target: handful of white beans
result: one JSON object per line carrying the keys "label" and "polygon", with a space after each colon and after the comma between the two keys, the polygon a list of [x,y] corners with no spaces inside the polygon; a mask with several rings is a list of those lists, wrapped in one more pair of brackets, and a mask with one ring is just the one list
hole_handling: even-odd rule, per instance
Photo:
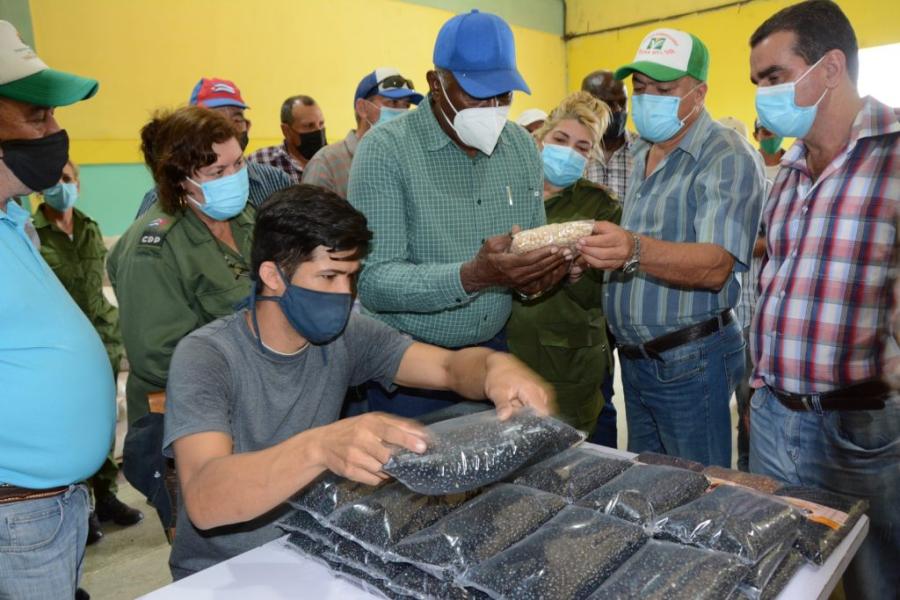
{"label": "handful of white beans", "polygon": [[563,248],[574,249],[576,243],[579,239],[591,235],[594,223],[592,220],[581,220],[562,223],[551,224],[514,233],[510,251],[515,254],[521,255],[533,250],[553,245]]}

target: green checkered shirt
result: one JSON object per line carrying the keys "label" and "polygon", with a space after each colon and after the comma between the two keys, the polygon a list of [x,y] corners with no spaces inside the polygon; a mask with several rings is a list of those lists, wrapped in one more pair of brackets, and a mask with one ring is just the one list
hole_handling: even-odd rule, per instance
{"label": "green checkered shirt", "polygon": [[511,312],[511,295],[507,289],[489,289],[467,295],[460,280],[461,265],[474,257],[487,237],[508,232],[514,224],[526,229],[546,223],[542,197],[542,164],[535,143],[523,128],[507,122],[493,154],[470,157],[441,130],[427,99],[416,109],[372,130],[361,141],[352,164],[348,200],[366,215],[374,237],[372,249],[359,279],[359,295],[364,308],[374,316],[417,339],[446,347],[458,347],[480,343],[495,336],[503,327]]}

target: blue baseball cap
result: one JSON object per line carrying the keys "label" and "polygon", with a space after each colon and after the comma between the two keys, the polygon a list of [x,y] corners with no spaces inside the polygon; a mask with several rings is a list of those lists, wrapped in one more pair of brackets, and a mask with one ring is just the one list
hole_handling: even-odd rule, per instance
{"label": "blue baseball cap", "polygon": [[438,34],[433,55],[433,62],[436,67],[450,71],[464,91],[475,98],[487,98],[517,90],[530,93],[530,89],[517,69],[513,34],[508,24],[501,18],[495,15],[472,10],[471,12],[455,16],[445,23]]}
{"label": "blue baseball cap", "polygon": [[365,76],[358,85],[354,98],[354,102],[361,98],[367,98],[373,95],[379,95],[393,99],[409,99],[412,104],[418,105],[424,97],[415,91],[412,81],[403,77],[398,70],[392,67],[380,67]]}

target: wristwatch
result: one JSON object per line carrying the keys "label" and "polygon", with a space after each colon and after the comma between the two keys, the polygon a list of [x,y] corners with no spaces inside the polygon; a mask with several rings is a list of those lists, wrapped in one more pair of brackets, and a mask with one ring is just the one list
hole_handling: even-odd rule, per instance
{"label": "wristwatch", "polygon": [[640,237],[636,234],[632,232],[631,234],[634,242],[633,252],[630,258],[626,260],[622,267],[622,271],[626,274],[631,274],[637,271],[639,267],[641,250]]}

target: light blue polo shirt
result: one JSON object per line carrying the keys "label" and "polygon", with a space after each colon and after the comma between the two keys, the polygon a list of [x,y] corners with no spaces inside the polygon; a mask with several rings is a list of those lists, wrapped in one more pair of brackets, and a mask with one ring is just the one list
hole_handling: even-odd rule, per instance
{"label": "light blue polo shirt", "polygon": [[115,387],[108,357],[99,336],[28,238],[25,228],[29,213],[10,199],[5,212],[0,209],[0,483],[38,489],[70,484],[88,478],[96,472],[111,448],[115,423]]}

